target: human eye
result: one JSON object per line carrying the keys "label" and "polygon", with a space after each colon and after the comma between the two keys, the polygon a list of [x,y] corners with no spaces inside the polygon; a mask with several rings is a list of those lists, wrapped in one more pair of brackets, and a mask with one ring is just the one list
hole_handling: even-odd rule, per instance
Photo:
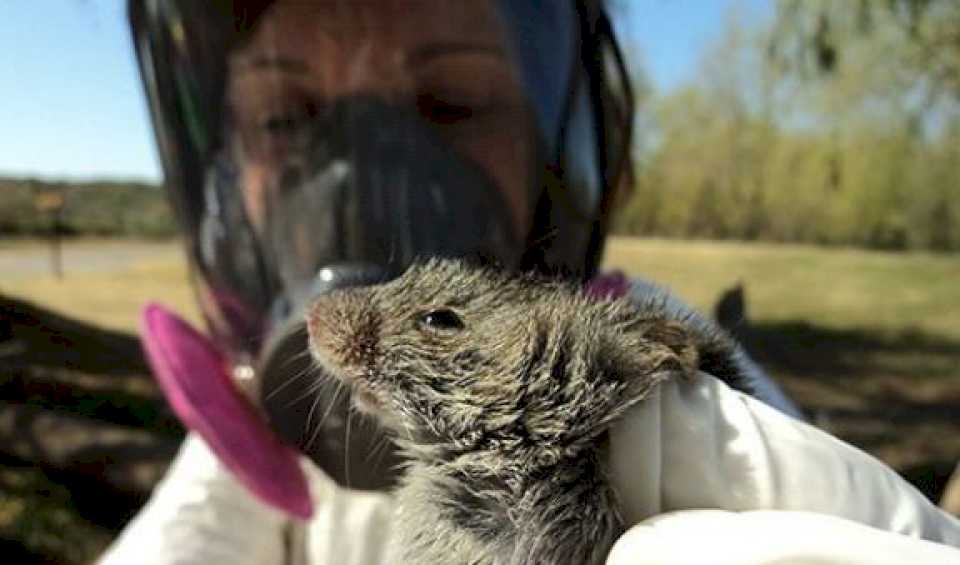
{"label": "human eye", "polygon": [[308,141],[312,125],[320,111],[319,106],[310,98],[297,93],[284,92],[278,89],[271,97],[263,97],[258,104],[248,104],[242,113],[235,116],[244,146],[252,155],[267,159],[279,159],[299,149]]}
{"label": "human eye", "polygon": [[312,121],[317,116],[317,108],[315,104],[309,101],[282,104],[261,114],[256,121],[256,128],[262,136],[279,137],[295,135]]}
{"label": "human eye", "polygon": [[440,125],[452,125],[470,119],[478,110],[482,111],[487,108],[478,108],[476,104],[471,104],[462,98],[438,95],[432,92],[418,93],[416,102],[419,114],[432,123]]}
{"label": "human eye", "polygon": [[505,115],[512,102],[509,93],[511,89],[510,78],[499,62],[490,57],[457,55],[438,58],[418,70],[416,99],[417,111],[427,122],[440,126],[459,126],[488,124]]}

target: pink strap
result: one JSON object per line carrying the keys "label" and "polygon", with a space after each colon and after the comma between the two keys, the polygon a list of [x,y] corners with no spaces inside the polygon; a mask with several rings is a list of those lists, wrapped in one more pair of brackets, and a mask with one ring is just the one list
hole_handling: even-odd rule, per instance
{"label": "pink strap", "polygon": [[151,304],[145,308],[142,319],[142,339],[150,365],[162,390],[175,413],[187,427],[200,435],[223,464],[252,492],[267,503],[296,517],[306,519],[312,515],[313,508],[306,479],[299,464],[299,452],[282,443],[272,432],[255,410],[233,385],[227,371],[228,365],[212,342],[176,315],[159,305]]}
{"label": "pink strap", "polygon": [[612,272],[598,275],[585,284],[585,290],[588,295],[599,300],[619,298],[624,296],[629,292],[630,286],[629,279],[620,271],[612,271]]}

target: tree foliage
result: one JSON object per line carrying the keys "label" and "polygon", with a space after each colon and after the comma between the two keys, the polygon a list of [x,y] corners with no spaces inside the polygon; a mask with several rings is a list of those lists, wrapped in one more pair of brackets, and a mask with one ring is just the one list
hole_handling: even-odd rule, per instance
{"label": "tree foliage", "polygon": [[627,233],[681,237],[753,239],[867,246],[875,248],[960,250],[960,90],[952,91],[951,65],[960,64],[960,38],[951,56],[938,53],[935,61],[921,61],[921,52],[947,41],[947,28],[960,35],[960,2],[928,0],[914,9],[910,0],[881,2],[782,1],[772,22],[745,25],[733,13],[720,37],[703,56],[697,78],[679,90],[653,97],[652,143],[638,160],[638,188],[619,219],[618,229]]}
{"label": "tree foliage", "polygon": [[[866,47],[882,53],[885,57],[873,59],[885,67],[883,73],[872,73],[875,79],[899,79],[897,86],[910,90],[921,88],[931,97],[948,96],[960,101],[960,3],[952,0],[780,0],[767,50],[772,62],[792,72],[833,74],[847,60],[856,63],[860,51]],[[874,83],[867,86],[877,88],[883,85]]]}
{"label": "tree foliage", "polygon": [[59,229],[67,235],[140,237],[172,237],[177,231],[165,195],[159,187],[140,183],[102,182],[74,183],[11,179],[0,179],[0,235],[27,236],[40,236],[49,234],[54,227],[52,212],[39,210],[36,204],[38,195],[54,193],[63,195],[64,205],[60,216]]}

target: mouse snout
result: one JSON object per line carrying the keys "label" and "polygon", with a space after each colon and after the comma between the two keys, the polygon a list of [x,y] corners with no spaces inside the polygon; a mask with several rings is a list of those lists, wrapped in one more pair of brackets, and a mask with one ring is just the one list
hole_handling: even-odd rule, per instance
{"label": "mouse snout", "polygon": [[357,290],[342,290],[323,295],[315,299],[308,310],[306,318],[311,353],[316,360],[342,377],[348,377],[373,364],[376,358],[377,346],[379,339],[380,319],[367,293]]}

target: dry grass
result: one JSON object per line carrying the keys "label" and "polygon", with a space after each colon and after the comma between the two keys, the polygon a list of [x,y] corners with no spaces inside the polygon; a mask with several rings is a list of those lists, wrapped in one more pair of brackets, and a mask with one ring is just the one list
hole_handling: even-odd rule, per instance
{"label": "dry grass", "polygon": [[[149,301],[159,301],[171,307],[193,322],[199,323],[200,318],[195,303],[193,290],[188,280],[187,268],[178,243],[133,243],[110,241],[79,241],[66,245],[64,251],[67,266],[65,278],[59,280],[47,271],[25,275],[11,274],[0,279],[0,292],[35,303],[75,318],[108,328],[133,332],[137,330],[141,310]],[[96,251],[99,247],[105,254],[142,250],[142,257],[120,265],[112,265],[99,270],[71,266],[70,257],[86,251]],[[37,242],[27,242],[12,246],[0,246],[0,254],[47,254],[46,247]]]}
{"label": "dry grass", "polygon": [[722,291],[742,281],[745,286],[751,320],[770,322],[801,320],[838,330],[867,329],[887,334],[915,331],[960,340],[960,259],[955,255],[937,255],[925,253],[888,253],[839,248],[754,243],[698,242],[645,239],[612,238],[608,245],[605,267],[623,269],[628,274],[646,277],[670,287],[691,304],[708,312]]}

